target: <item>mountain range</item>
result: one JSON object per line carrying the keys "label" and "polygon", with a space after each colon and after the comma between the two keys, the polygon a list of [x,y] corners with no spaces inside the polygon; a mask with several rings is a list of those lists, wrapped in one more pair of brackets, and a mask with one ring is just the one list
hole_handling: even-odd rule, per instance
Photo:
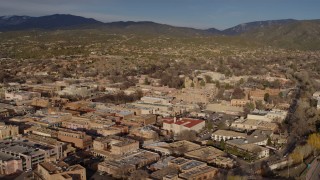
{"label": "mountain range", "polygon": [[215,28],[204,29],[199,29],[184,27],[179,27],[147,21],[141,21],[137,22],[131,21],[121,21],[108,23],[104,23],[91,18],[86,18],[79,16],[60,14],[51,15],[38,17],[22,16],[0,16],[0,31],[4,32],[11,31],[21,31],[34,29],[43,30],[74,29],[105,29],[109,32],[120,33],[131,33],[147,35],[189,36],[209,36],[213,35],[218,36],[240,36],[256,40],[274,45],[278,45],[293,48],[302,46],[308,49],[320,49],[320,20],[298,20],[292,19],[274,20],[260,21],[245,23],[223,30],[219,30]]}

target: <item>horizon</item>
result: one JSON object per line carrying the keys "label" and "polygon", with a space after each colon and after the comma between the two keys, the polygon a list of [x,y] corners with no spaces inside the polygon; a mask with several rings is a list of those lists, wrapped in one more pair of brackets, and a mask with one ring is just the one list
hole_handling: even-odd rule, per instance
{"label": "horizon", "polygon": [[187,27],[199,29],[203,29],[214,28],[219,30],[223,30],[241,24],[250,22],[287,19],[306,20],[320,19],[319,15],[320,7],[320,2],[316,0],[308,0],[304,1],[294,0],[270,0],[266,2],[254,0],[243,0],[240,2],[236,0],[227,0],[223,1],[217,0],[200,0],[196,1],[192,0],[165,0],[161,1],[149,0],[138,0],[134,1],[122,0],[93,0],[89,3],[84,0],[68,0],[70,1],[58,0],[53,1],[45,0],[28,0],[28,2],[21,0],[3,0],[0,5],[0,16],[15,15],[24,15],[34,17],[56,14],[71,14],[88,18],[92,18],[105,23],[121,21],[148,21],[180,27]]}
{"label": "horizon", "polygon": [[206,30],[211,29],[213,28],[221,31],[229,29],[242,24],[245,24],[257,22],[270,21],[288,20],[306,21],[319,20],[320,20],[320,19],[295,19],[291,18],[285,19],[276,19],[260,20],[256,20],[248,22],[243,22],[230,27],[224,28],[226,29],[221,29],[214,27],[204,28],[190,27],[186,26],[182,26],[171,24],[162,23],[154,21],[140,21],[124,20],[105,22],[101,21],[96,19],[92,17],[88,17],[71,14],[50,14],[46,15],[38,16],[18,15],[0,15],[0,17],[6,17],[23,16],[32,17],[34,18],[47,16],[60,15],[65,15],[76,16],[85,18],[89,19],[93,19],[100,22],[105,23],[123,22],[137,22],[135,23],[142,22],[149,22],[159,24],[167,25],[175,27],[190,28],[201,30]]}

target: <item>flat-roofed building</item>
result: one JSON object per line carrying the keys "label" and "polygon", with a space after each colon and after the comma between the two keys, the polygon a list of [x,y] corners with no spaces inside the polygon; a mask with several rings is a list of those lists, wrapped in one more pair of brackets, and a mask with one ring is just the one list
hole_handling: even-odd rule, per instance
{"label": "flat-roofed building", "polygon": [[23,171],[22,164],[22,160],[12,155],[6,153],[0,152],[0,174],[5,175],[13,174],[18,172]]}
{"label": "flat-roofed building", "polygon": [[226,153],[216,148],[207,146],[209,147],[203,147],[199,149],[185,153],[185,155],[186,157],[194,159],[205,162],[209,164],[213,164],[224,168],[231,168],[235,166],[235,161],[230,158],[228,158]]}
{"label": "flat-roofed building", "polygon": [[156,122],[156,115],[152,114],[145,114],[143,115],[133,116],[128,118],[124,118],[122,121],[123,124],[130,126],[144,126],[152,124],[155,124]]}
{"label": "flat-roofed building", "polygon": [[2,108],[0,108],[0,118],[3,118],[11,116],[10,115],[10,114],[9,110]]}
{"label": "flat-roofed building", "polygon": [[56,138],[43,136],[35,134],[28,134],[23,137],[23,139],[40,145],[44,145],[52,148],[55,152],[56,156],[52,157],[51,160],[60,159],[67,156],[67,154],[75,150],[72,148],[71,143],[68,143],[57,140]]}
{"label": "flat-roofed building", "polygon": [[163,180],[170,177],[178,177],[179,171],[179,170],[176,166],[172,165],[170,166],[168,166],[164,168],[154,172],[151,174],[151,178],[155,179],[156,180]]}
{"label": "flat-roofed building", "polygon": [[38,164],[47,160],[52,159],[57,159],[57,154],[54,148],[46,145],[29,142],[19,140],[16,140],[12,141],[0,141],[0,152],[6,153],[18,158],[22,160],[22,164],[23,170],[27,170],[32,168],[36,166]]}
{"label": "flat-roofed building", "polygon": [[200,167],[187,172],[186,172],[179,174],[179,177],[186,180],[203,179],[215,179],[219,171],[217,170],[219,169],[209,166],[203,166],[205,167]]}
{"label": "flat-roofed building", "polygon": [[278,127],[277,123],[264,121],[260,120],[248,119],[241,119],[234,121],[231,125],[232,128],[242,130],[246,130],[248,131],[257,129],[264,130],[270,130],[274,132],[275,131],[279,128]]}
{"label": "flat-roofed building", "polygon": [[197,144],[184,140],[180,141],[179,141],[171,143],[162,142],[158,142],[147,144],[143,146],[144,148],[152,150],[160,153],[165,155],[176,154],[183,154],[187,152],[195,150],[201,148],[201,146]]}
{"label": "flat-roofed building", "polygon": [[250,100],[244,99],[231,99],[231,106],[241,107],[245,107],[246,104],[252,102]]}
{"label": "flat-roofed building", "polygon": [[194,160],[190,160],[185,158],[179,157],[174,159],[169,162],[169,166],[174,166],[179,169],[180,173],[178,178],[191,180],[196,179],[211,179],[215,178],[218,173],[218,169],[207,165],[206,163],[200,161]]}
{"label": "flat-roofed building", "polygon": [[226,141],[226,146],[229,148],[235,148],[240,151],[246,153],[248,153],[251,158],[255,158],[259,159],[261,158],[268,157],[269,155],[269,151],[271,151],[267,148],[257,145],[253,143],[249,143],[248,140],[244,139],[232,139],[234,140],[230,140]]}
{"label": "flat-roofed building", "polygon": [[140,150],[137,152],[135,152],[128,155],[117,158],[113,160],[107,160],[98,164],[98,171],[103,172],[105,172],[115,177],[127,176],[132,172],[137,169],[144,167],[159,160],[160,158],[159,154],[152,152],[144,150]]}
{"label": "flat-roofed building", "polygon": [[86,169],[80,165],[78,164],[70,166],[65,163],[61,161],[62,162],[45,162],[38,164],[37,168],[33,173],[33,175],[34,179],[39,180],[75,180],[73,179],[80,180],[86,180]]}
{"label": "flat-roofed building", "polygon": [[68,129],[79,130],[83,130],[87,129],[86,130],[90,129],[90,120],[86,118],[79,117],[75,117],[73,116],[72,118],[61,122],[61,127],[67,128]]}
{"label": "flat-roofed building", "polygon": [[249,96],[251,100],[256,101],[260,101],[258,100],[264,101],[264,98],[265,94],[269,94],[271,96],[278,96],[281,91],[279,90],[281,89],[273,89],[267,88],[264,90],[258,89],[252,90],[249,92]]}
{"label": "flat-roofed building", "polygon": [[26,133],[30,133],[46,137],[52,137],[57,138],[58,136],[58,131],[56,130],[43,127],[39,126],[31,126],[31,127],[25,130],[24,131],[25,135]]}
{"label": "flat-roofed building", "polygon": [[86,149],[91,147],[92,145],[92,137],[88,135],[84,132],[78,131],[74,131],[72,130],[59,128],[58,133],[58,139],[62,141],[71,143],[76,147],[82,149]]}
{"label": "flat-roofed building", "polygon": [[224,102],[220,103],[215,103],[209,104],[206,106],[206,110],[215,112],[219,113],[223,113],[233,115],[239,115],[243,113],[244,112],[244,108],[243,107],[239,107],[233,106],[231,104],[227,102]]}
{"label": "flat-roofed building", "polygon": [[5,125],[4,123],[0,123],[0,140],[2,139],[6,139],[14,137],[18,135],[19,133],[19,128],[18,126],[10,125]]}
{"label": "flat-roofed building", "polygon": [[97,133],[103,136],[118,135],[127,134],[129,131],[129,127],[124,125],[114,125],[114,126],[103,128],[101,128],[97,129],[99,128],[93,129],[94,128],[90,129],[96,131]]}
{"label": "flat-roofed building", "polygon": [[40,125],[38,126],[49,127],[61,127],[62,122],[68,120],[72,119],[72,114],[68,113],[58,112],[54,112],[47,114],[43,117],[38,120],[32,122],[34,123]]}
{"label": "flat-roofed building", "polygon": [[108,136],[106,137],[100,137],[95,139],[93,143],[93,152],[94,154],[99,156],[106,157],[114,155],[122,155],[130,153],[138,150],[139,148],[139,142],[134,140],[122,137],[116,136]]}
{"label": "flat-roofed building", "polygon": [[227,130],[218,130],[212,133],[212,139],[216,141],[220,141],[223,140],[225,141],[230,139],[234,139],[245,138],[247,135],[245,133],[241,133],[233,131]]}
{"label": "flat-roofed building", "polygon": [[41,94],[37,92],[20,91],[16,92],[15,91],[11,92],[5,92],[5,99],[7,100],[22,101],[31,100],[31,99],[36,97],[40,98],[41,96]]}
{"label": "flat-roofed building", "polygon": [[181,119],[173,118],[166,118],[164,119],[163,120],[163,129],[174,133],[177,134],[184,130],[192,130],[198,132],[205,126],[205,121],[197,119],[187,118],[179,118]]}

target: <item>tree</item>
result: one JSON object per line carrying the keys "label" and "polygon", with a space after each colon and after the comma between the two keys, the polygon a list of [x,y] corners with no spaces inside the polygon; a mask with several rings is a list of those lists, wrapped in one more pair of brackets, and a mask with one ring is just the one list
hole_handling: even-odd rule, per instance
{"label": "tree", "polygon": [[269,102],[270,101],[270,97],[269,93],[265,93],[264,96],[264,100],[265,102]]}
{"label": "tree", "polygon": [[256,109],[261,110],[265,109],[264,108],[264,106],[261,100],[255,102]]}
{"label": "tree", "polygon": [[232,94],[232,98],[235,99],[243,99],[245,96],[245,94],[243,90],[239,87],[235,87]]}
{"label": "tree", "polygon": [[144,83],[146,85],[150,85],[150,82],[148,78],[146,77],[145,76]]}
{"label": "tree", "polygon": [[196,132],[192,130],[185,130],[181,131],[178,135],[177,133],[176,139],[178,140],[182,140],[195,141],[197,137]]}
{"label": "tree", "polygon": [[202,86],[202,87],[206,85],[204,84],[206,84],[204,80],[201,80],[200,82],[200,86]]}
{"label": "tree", "polygon": [[252,103],[246,103],[244,109],[244,114],[245,116],[250,113],[250,112],[254,110],[254,104]]}
{"label": "tree", "polygon": [[208,75],[204,75],[205,81],[207,83],[213,83],[212,77]]}
{"label": "tree", "polygon": [[223,139],[221,140],[219,145],[221,149],[225,149],[225,141]]}
{"label": "tree", "polygon": [[318,133],[314,133],[310,135],[309,136],[307,142],[309,145],[315,149],[320,150],[320,135]]}

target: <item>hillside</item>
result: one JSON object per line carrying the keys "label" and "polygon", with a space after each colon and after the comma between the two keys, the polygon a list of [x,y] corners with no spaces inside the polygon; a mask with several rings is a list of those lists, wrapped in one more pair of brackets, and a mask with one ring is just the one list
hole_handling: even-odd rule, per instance
{"label": "hillside", "polygon": [[254,30],[261,30],[274,26],[282,26],[295,22],[297,22],[297,20],[291,19],[285,19],[281,20],[275,20],[259,21],[251,22],[240,24],[236,26],[224,30],[220,33],[227,35],[238,35],[243,33],[250,32]]}
{"label": "hillside", "polygon": [[241,35],[243,37],[248,38],[270,45],[279,47],[292,49],[311,50],[320,50],[320,20],[309,20],[307,21],[299,21],[292,23],[284,25],[276,25],[261,29],[259,29],[249,32],[247,32]]}

